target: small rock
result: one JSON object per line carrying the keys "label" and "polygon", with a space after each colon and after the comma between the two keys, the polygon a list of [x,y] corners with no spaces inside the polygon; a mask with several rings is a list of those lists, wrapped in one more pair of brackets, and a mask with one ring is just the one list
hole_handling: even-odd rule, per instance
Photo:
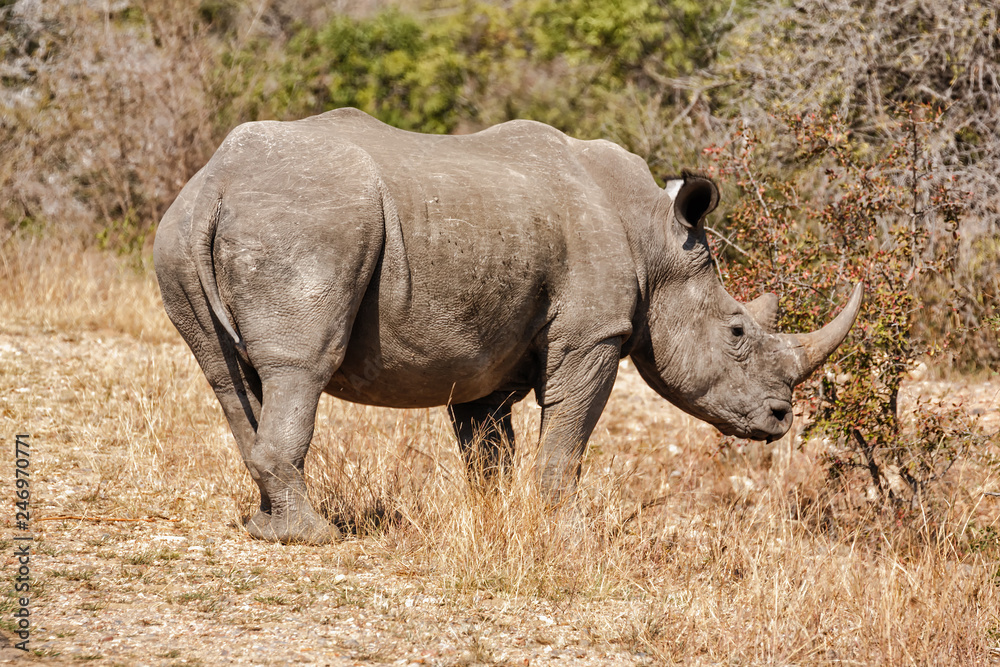
{"label": "small rock", "polygon": [[475,661],[475,657],[473,653],[469,650],[463,650],[459,655],[457,659],[457,665],[471,665]]}
{"label": "small rock", "polygon": [[748,477],[737,475],[729,476],[729,480],[733,490],[738,495],[746,495],[754,489],[754,481]]}
{"label": "small rock", "polygon": [[927,364],[923,362],[919,362],[914,368],[910,370],[908,374],[910,378],[915,381],[919,381],[925,378],[927,374],[928,370]]}
{"label": "small rock", "polygon": [[18,661],[22,658],[27,657],[25,652],[15,648],[10,647],[6,648],[0,649],[0,662],[11,662]]}
{"label": "small rock", "polygon": [[866,497],[867,501],[873,503],[878,501],[880,496],[879,490],[873,485],[868,485],[866,492]]}

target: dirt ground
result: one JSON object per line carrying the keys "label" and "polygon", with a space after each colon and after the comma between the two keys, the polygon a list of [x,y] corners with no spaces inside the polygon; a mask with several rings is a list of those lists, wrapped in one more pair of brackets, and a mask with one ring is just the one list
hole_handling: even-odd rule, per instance
{"label": "dirt ground", "polygon": [[[719,541],[727,519],[705,508],[715,502],[724,514],[752,515],[768,503],[751,497],[780,483],[784,493],[816,468],[789,438],[766,450],[720,452],[715,431],[668,406],[645,387],[626,361],[589,455],[584,480],[619,475],[621,498],[606,500],[624,515],[632,551],[592,544],[577,551],[580,574],[539,575],[498,577],[518,563],[464,565],[477,546],[456,547],[444,537],[420,533],[449,526],[418,517],[370,535],[351,535],[326,547],[281,546],[252,540],[239,522],[253,498],[219,409],[186,348],[170,332],[153,338],[99,330],[70,332],[31,324],[0,327],[0,410],[6,424],[0,469],[7,498],[13,498],[14,433],[31,434],[31,653],[15,650],[11,623],[4,626],[0,663],[134,665],[291,664],[354,665],[371,663],[433,665],[506,664],[636,665],[675,662],[694,664],[862,664],[880,655],[884,663],[924,663],[950,654],[949,662],[989,662],[997,637],[920,644],[864,643],[866,611],[847,611],[853,578],[839,599],[810,598],[805,591],[834,571],[848,578],[853,569],[900,584],[884,556],[858,562],[851,546],[812,534],[799,538],[762,513],[747,519],[747,543],[758,545],[745,562],[772,554],[799,574],[734,574],[739,568],[711,565],[739,548]],[[332,451],[359,445],[344,428],[363,431],[366,446],[407,437],[435,441],[437,474],[459,468],[441,411],[377,411],[324,399],[317,431]],[[937,596],[971,595],[972,587],[991,587],[992,561],[951,556],[947,578],[897,557],[914,587],[912,606],[933,605]],[[906,394],[959,401],[986,432],[997,432],[1000,382],[911,382]],[[997,627],[996,592],[976,590],[979,597],[956,613],[977,629]],[[13,500],[4,501],[0,555],[7,583],[17,570]],[[991,521],[997,477],[985,476],[970,520]],[[519,436],[529,440],[538,418],[530,398],[517,414]],[[832,609],[814,625],[777,617]],[[10,620],[14,602],[8,593],[2,615]],[[870,605],[877,593],[860,594]]]}

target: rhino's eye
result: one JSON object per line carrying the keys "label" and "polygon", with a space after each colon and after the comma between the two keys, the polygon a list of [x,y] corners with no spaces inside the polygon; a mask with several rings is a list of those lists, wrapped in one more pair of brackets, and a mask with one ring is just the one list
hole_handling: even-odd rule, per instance
{"label": "rhino's eye", "polygon": [[743,326],[739,325],[735,325],[731,327],[731,332],[734,337],[742,337],[744,334],[744,330]]}

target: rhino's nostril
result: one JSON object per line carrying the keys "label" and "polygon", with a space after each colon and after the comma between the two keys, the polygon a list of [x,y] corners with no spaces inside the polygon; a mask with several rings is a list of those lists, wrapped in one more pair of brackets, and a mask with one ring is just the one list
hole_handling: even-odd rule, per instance
{"label": "rhino's nostril", "polygon": [[783,422],[787,414],[787,410],[781,409],[772,409],[772,414],[775,420],[779,422]]}

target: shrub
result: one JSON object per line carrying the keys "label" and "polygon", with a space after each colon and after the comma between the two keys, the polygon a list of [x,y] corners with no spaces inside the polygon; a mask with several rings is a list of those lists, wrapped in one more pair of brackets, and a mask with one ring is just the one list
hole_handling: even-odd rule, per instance
{"label": "shrub", "polygon": [[[799,390],[807,395],[813,419],[807,431],[828,433],[837,440],[826,452],[832,476],[851,469],[867,470],[871,500],[917,503],[928,484],[942,476],[969,441],[970,430],[946,414],[918,410],[916,421],[903,428],[898,402],[901,383],[921,358],[940,351],[940,345],[913,336],[920,305],[919,292],[928,273],[950,286],[959,246],[957,227],[970,195],[932,177],[925,159],[924,137],[941,121],[941,113],[925,107],[912,107],[897,117],[898,132],[911,141],[879,152],[857,139],[839,116],[790,116],[784,121],[795,142],[795,176],[784,180],[770,167],[754,133],[744,127],[728,144],[707,150],[714,159],[714,171],[732,181],[739,195],[722,231],[721,272],[733,293],[747,301],[761,288],[778,293],[783,311],[779,325],[794,332],[822,327],[834,305],[844,300],[851,284],[862,279],[867,285],[866,303],[851,336],[837,352],[826,374],[814,379]],[[809,190],[829,192],[831,197],[810,201]],[[806,179],[823,179],[820,187]]]}
{"label": "shrub", "polygon": [[628,145],[636,143],[629,134],[616,132],[623,119],[655,98],[657,108],[662,104],[661,79],[688,74],[712,61],[714,39],[726,10],[744,6],[746,2],[677,2],[578,0],[561,4],[546,0],[521,0],[505,5],[469,0],[443,17],[418,19],[392,8],[362,20],[338,15],[319,28],[300,24],[290,30],[287,44],[277,49],[270,39],[259,38],[226,51],[217,72],[217,93],[228,103],[220,122],[223,126],[255,118],[296,118],[343,106],[356,106],[397,127],[430,132],[476,129],[514,118],[537,119],[581,137],[616,135]]}
{"label": "shrub", "polygon": [[[923,308],[911,329],[927,339],[953,338],[957,343],[946,360],[965,371],[999,366],[1000,350],[995,333],[979,325],[996,314],[1000,291],[1000,248],[995,241],[1000,233],[1000,12],[997,3],[930,3],[919,0],[798,0],[765,4],[727,36],[724,57],[711,69],[711,76],[733,84],[713,90],[712,106],[715,117],[745,124],[753,130],[775,164],[794,164],[797,147],[785,141],[783,118],[796,115],[835,114],[851,133],[853,150],[880,154],[911,141],[910,127],[897,121],[902,110],[924,104],[945,110],[934,124],[922,124],[919,157],[927,188],[954,187],[975,194],[963,204],[967,213],[960,221],[961,240],[953,249],[958,255],[947,284],[938,279],[926,280],[920,288]],[[828,198],[822,178],[801,183],[800,192]],[[929,228],[930,244],[951,233],[943,228]],[[932,226],[945,217],[933,216],[924,222]]]}
{"label": "shrub", "polygon": [[269,40],[262,37],[222,55],[220,68],[216,73],[215,94],[223,100],[223,113],[217,122],[227,128],[241,121],[269,118],[295,119],[339,107],[355,106],[399,128],[444,134],[454,128],[461,108],[459,97],[463,78],[463,60],[446,39],[433,37],[413,18],[391,8],[370,19],[357,20],[340,14],[320,28],[301,26],[294,31],[282,51],[274,53]]}
{"label": "shrub", "polygon": [[210,49],[199,33],[197,18],[186,3],[164,0],[141,9],[127,4],[118,10],[100,11],[83,2],[21,3],[0,7],[0,52],[7,74],[0,87],[0,154],[5,155],[0,170],[0,213],[11,228],[33,231],[53,230],[67,236],[86,236],[108,247],[129,251],[141,248],[148,233],[184,183],[206,161],[213,144],[198,70]]}

